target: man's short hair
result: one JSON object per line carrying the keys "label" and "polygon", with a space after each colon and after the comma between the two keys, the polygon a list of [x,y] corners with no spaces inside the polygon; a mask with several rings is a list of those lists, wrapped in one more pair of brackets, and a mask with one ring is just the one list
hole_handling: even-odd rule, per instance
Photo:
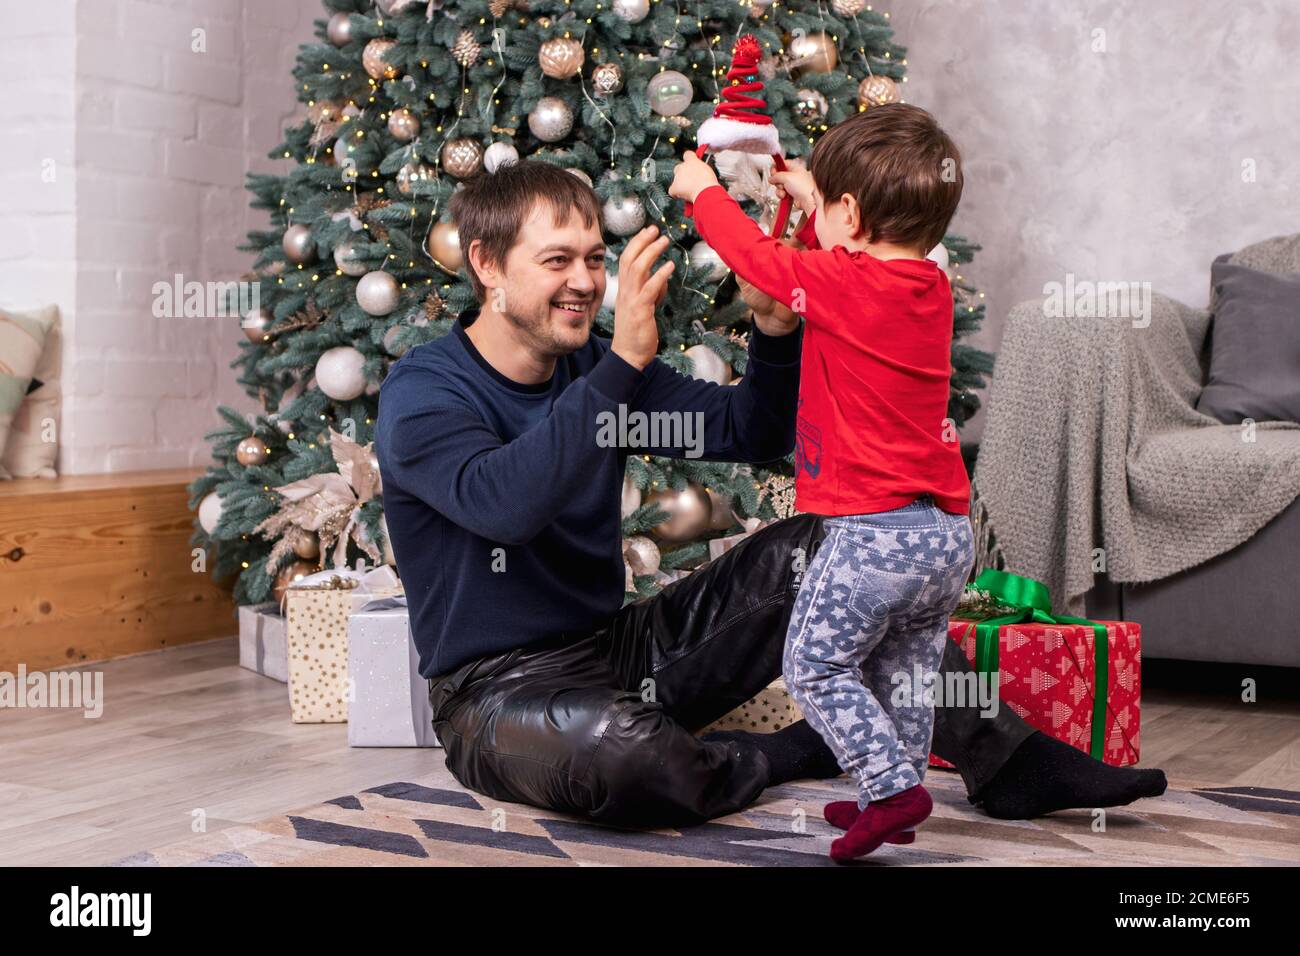
{"label": "man's short hair", "polygon": [[456,225],[467,272],[478,301],[485,302],[486,290],[469,260],[469,249],[474,240],[479,240],[482,258],[496,265],[503,265],[510,250],[516,243],[522,226],[538,203],[546,203],[551,210],[553,225],[562,227],[576,212],[584,226],[603,229],[601,205],[593,190],[576,176],[553,164],[535,160],[523,160],[498,167],[495,173],[483,173],[469,180],[452,197],[449,210]]}
{"label": "man's short hair", "polygon": [[810,170],[825,203],[834,203],[847,193],[856,197],[867,241],[919,246],[928,251],[941,243],[960,201],[964,182],[958,148],[928,111],[907,103],[876,105],[834,126],[819,140],[812,153]]}

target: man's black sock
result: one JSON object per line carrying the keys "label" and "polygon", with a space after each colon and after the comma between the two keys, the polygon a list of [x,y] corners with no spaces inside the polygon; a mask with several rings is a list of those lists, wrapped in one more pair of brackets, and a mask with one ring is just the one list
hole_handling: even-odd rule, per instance
{"label": "man's black sock", "polygon": [[771,770],[769,787],[798,779],[826,779],[839,776],[842,772],[834,755],[816,731],[802,719],[774,733],[752,733],[740,731],[717,731],[701,737],[705,741],[744,742],[757,748],[767,757]]}
{"label": "man's black sock", "polygon": [[1077,749],[1042,732],[1035,732],[1021,744],[989,783],[970,799],[981,804],[990,816],[1001,819],[1028,819],[1061,809],[1109,807],[1124,805],[1141,798],[1158,796],[1166,791],[1167,783],[1163,770],[1141,770],[1108,766]]}

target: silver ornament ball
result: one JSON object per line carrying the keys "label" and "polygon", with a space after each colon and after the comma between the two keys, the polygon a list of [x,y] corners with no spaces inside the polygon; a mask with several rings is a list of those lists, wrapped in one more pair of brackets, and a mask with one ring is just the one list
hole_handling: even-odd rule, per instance
{"label": "silver ornament ball", "polygon": [[716,251],[706,242],[701,240],[690,248],[690,264],[692,268],[705,269],[708,281],[720,281],[728,275],[730,270]]}
{"label": "silver ornament ball", "polygon": [[693,100],[694,92],[690,79],[684,74],[678,71],[668,70],[657,74],[648,82],[647,95],[651,109],[660,116],[677,116],[684,112],[690,105]]}
{"label": "silver ornament ball", "polygon": [[516,148],[510,142],[498,141],[489,145],[484,153],[483,164],[488,173],[495,173],[500,167],[518,162],[520,157]]}
{"label": "silver ornament ball", "polygon": [[650,0],[613,0],[612,9],[617,15],[629,23],[639,23],[648,16],[650,9]]}
{"label": "silver ornament ball", "polygon": [[315,367],[316,384],[326,396],[336,401],[350,401],[363,394],[367,383],[364,372],[364,355],[352,346],[339,346],[327,350],[320,356]]}
{"label": "silver ornament ball", "polygon": [[357,283],[356,300],[363,310],[372,316],[382,316],[391,313],[397,304],[400,293],[397,281],[391,274],[380,271],[372,271],[365,274]]}
{"label": "silver ornament ball", "polygon": [[694,378],[715,383],[719,385],[727,385],[732,378],[733,372],[727,362],[714,350],[703,344],[698,344],[686,349],[685,354],[691,361],[693,369],[692,373]]}
{"label": "silver ornament ball", "polygon": [[309,263],[315,259],[316,253],[315,243],[308,226],[300,224],[295,224],[288,227],[283,236],[282,245],[283,251],[290,262],[301,265]]}
{"label": "silver ornament ball", "polygon": [[574,114],[567,102],[558,97],[548,96],[540,99],[528,116],[528,126],[533,135],[544,142],[555,142],[563,139],[571,132],[574,122]]}
{"label": "silver ornament ball", "polygon": [[640,197],[634,194],[612,196],[603,203],[603,212],[606,228],[616,236],[632,236],[644,226],[646,219],[646,209]]}
{"label": "silver ornament ball", "polygon": [[355,244],[354,239],[346,239],[334,248],[333,257],[337,268],[346,275],[357,277],[363,276],[371,269],[356,257]]}

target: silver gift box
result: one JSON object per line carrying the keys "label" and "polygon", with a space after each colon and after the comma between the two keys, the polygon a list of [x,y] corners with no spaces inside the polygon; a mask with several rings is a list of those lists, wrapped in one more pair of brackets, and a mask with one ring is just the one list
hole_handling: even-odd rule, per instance
{"label": "silver gift box", "polygon": [[276,601],[254,605],[243,605],[238,608],[240,653],[240,666],[283,683],[288,682],[286,620],[280,613]]}
{"label": "silver gift box", "polygon": [[428,680],[419,674],[417,653],[410,633],[408,612],[404,597],[389,597],[373,601],[351,614],[348,624],[348,672],[353,684],[348,713],[348,743],[355,747],[440,747],[433,729]]}

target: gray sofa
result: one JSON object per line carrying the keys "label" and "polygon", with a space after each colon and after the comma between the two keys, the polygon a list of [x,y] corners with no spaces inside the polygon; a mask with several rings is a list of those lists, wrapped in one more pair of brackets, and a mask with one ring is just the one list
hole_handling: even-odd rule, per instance
{"label": "gray sofa", "polygon": [[[1145,584],[1116,584],[1101,576],[1085,598],[1088,616],[1094,619],[1120,619],[1138,621],[1143,627],[1143,657],[1199,661],[1300,667],[1300,501],[1296,500],[1252,537],[1229,552],[1168,578]],[[1274,274],[1300,273],[1300,234],[1261,242],[1217,259]],[[1212,331],[1202,353],[1202,364],[1208,371],[1213,345]],[[1212,288],[1210,309],[1218,305]]]}
{"label": "gray sofa", "polygon": [[1296,501],[1245,543],[1227,553],[1181,573],[1149,584],[1116,584],[1102,577],[1085,598],[1090,619],[1137,621],[1142,625],[1144,658],[1155,658],[1300,667],[1300,500]]}

